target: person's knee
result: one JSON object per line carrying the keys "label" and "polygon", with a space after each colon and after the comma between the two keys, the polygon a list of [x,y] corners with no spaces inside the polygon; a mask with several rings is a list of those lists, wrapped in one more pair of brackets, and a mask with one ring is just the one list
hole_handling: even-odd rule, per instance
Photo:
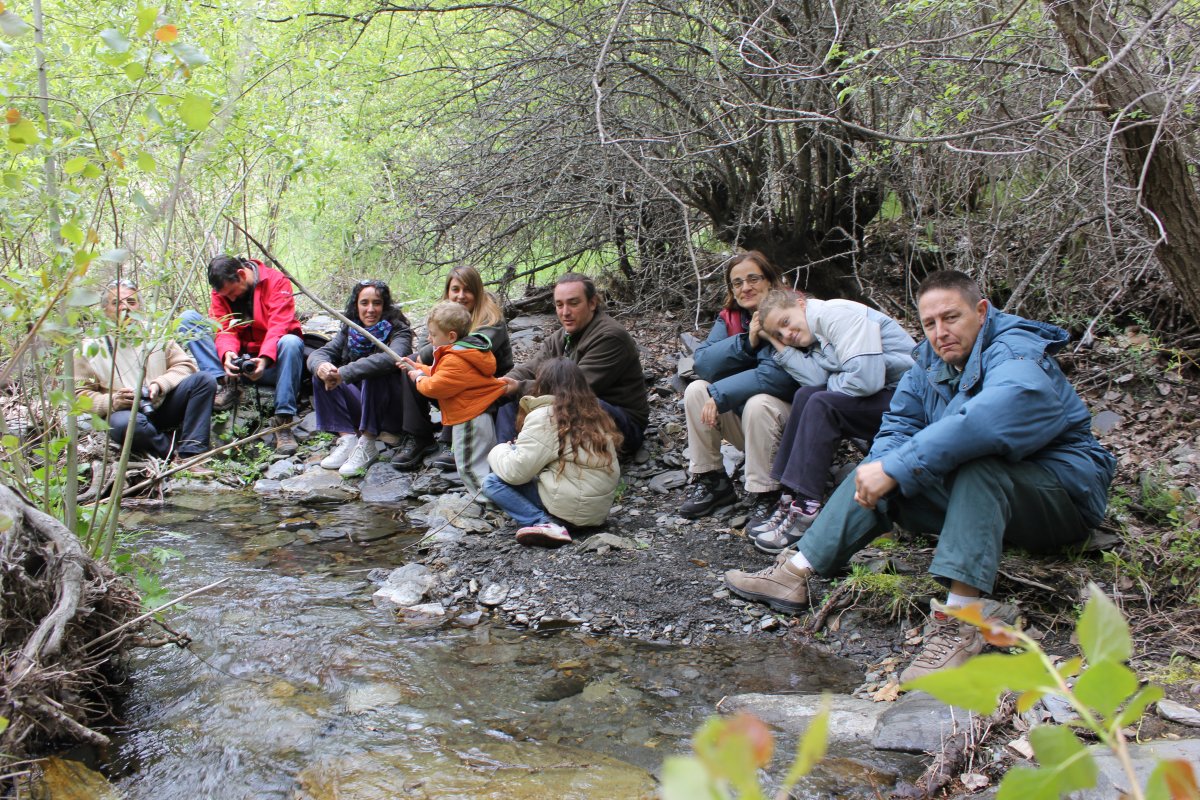
{"label": "person's knee", "polygon": [[685,411],[690,412],[694,409],[697,410],[711,397],[708,391],[709,383],[702,381],[694,381],[685,388]]}
{"label": "person's knee", "polygon": [[196,383],[196,391],[202,393],[215,395],[218,386],[216,377],[210,373],[201,371],[194,374],[194,379]]}
{"label": "person's knee", "polygon": [[193,309],[187,309],[180,316],[180,326],[192,327],[199,325],[205,325],[207,319],[198,312]]}
{"label": "person's knee", "polygon": [[502,480],[493,473],[488,472],[482,483],[482,491],[490,496],[490,493],[496,489],[504,485]]}
{"label": "person's knee", "polygon": [[295,355],[301,353],[303,349],[303,340],[299,337],[293,334],[287,334],[279,338],[277,345],[277,351],[282,357],[284,354],[291,355]]}

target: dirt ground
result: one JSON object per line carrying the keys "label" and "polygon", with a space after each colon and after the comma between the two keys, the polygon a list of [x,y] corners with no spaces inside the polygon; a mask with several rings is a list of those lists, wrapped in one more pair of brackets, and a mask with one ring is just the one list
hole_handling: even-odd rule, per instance
{"label": "dirt ground", "polygon": [[[507,591],[493,611],[510,624],[535,627],[567,625],[654,641],[696,644],[727,636],[775,637],[784,645],[802,640],[859,663],[865,676],[858,693],[869,696],[888,691],[887,678],[899,672],[921,645],[919,629],[932,587],[920,580],[933,552],[928,540],[900,534],[895,542],[864,550],[855,560],[875,572],[894,572],[915,578],[905,586],[918,594],[857,591],[824,579],[815,582],[816,614],[795,619],[730,596],[720,578],[727,569],[761,569],[774,559],[755,550],[740,529],[747,510],[739,505],[697,522],[678,517],[683,488],[660,491],[653,480],[686,468],[686,435],[676,365],[686,348],[680,334],[704,337],[683,316],[621,318],[626,327],[635,328],[644,370],[651,378],[651,417],[643,459],[624,466],[624,490],[604,527],[576,532],[574,544],[555,550],[522,547],[514,541],[515,526],[507,520],[491,533],[467,536],[462,542],[432,545],[424,560],[441,573],[448,593],[472,605],[486,586],[497,582]],[[1052,653],[1074,655],[1069,639],[1084,587],[1094,580],[1122,604],[1134,622],[1139,670],[1160,674],[1180,654],[1195,660],[1200,653],[1193,607],[1159,608],[1144,583],[1115,571],[1101,550],[1121,546],[1118,535],[1170,536],[1166,525],[1148,518],[1140,504],[1147,479],[1181,498],[1181,507],[1194,509],[1195,485],[1200,476],[1196,403],[1200,390],[1193,370],[1171,370],[1170,355],[1148,338],[1132,330],[1060,359],[1097,418],[1100,438],[1121,460],[1114,493],[1120,524],[1109,517],[1096,550],[1049,559],[1006,553],[996,597],[1019,608],[1024,622]],[[553,329],[553,316],[514,320],[516,360],[537,347],[542,332]],[[1178,676],[1168,695],[1200,694],[1195,671]],[[610,544],[601,533],[621,537]],[[848,469],[853,451],[845,449]]]}

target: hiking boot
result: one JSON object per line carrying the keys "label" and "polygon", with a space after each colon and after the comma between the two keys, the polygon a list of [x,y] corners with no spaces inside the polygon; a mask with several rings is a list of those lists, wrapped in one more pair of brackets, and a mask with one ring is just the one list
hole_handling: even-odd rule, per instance
{"label": "hiking boot", "polygon": [[423,459],[437,448],[436,442],[432,438],[424,439],[408,436],[391,460],[398,470],[409,471],[419,468]]}
{"label": "hiking boot", "polygon": [[746,535],[752,538],[761,533],[765,533],[773,530],[779,526],[787,516],[791,506],[791,497],[787,495],[782,495],[770,517],[756,525],[752,518],[747,522],[745,529]]}
{"label": "hiking boot", "polygon": [[748,573],[738,570],[727,571],[724,576],[725,583],[732,592],[745,599],[765,603],[772,608],[787,613],[799,613],[809,605],[808,578],[813,574],[811,569],[799,570],[790,563],[791,553],[781,553],[772,566],[758,572]]}
{"label": "hiking boot", "polygon": [[358,437],[351,433],[341,434],[332,452],[319,462],[322,468],[331,470],[340,468],[348,460],[358,441]]}
{"label": "hiking boot", "polygon": [[444,472],[452,472],[457,470],[457,465],[453,453],[450,448],[443,445],[440,451],[432,460],[432,465]]}
{"label": "hiking boot", "polygon": [[522,527],[516,531],[516,539],[518,543],[528,546],[557,546],[570,543],[572,539],[566,528],[556,523],[546,522],[535,525]]}
{"label": "hiking boot", "polygon": [[708,515],[716,508],[734,503],[738,498],[729,478],[722,469],[695,475],[685,494],[684,501],[679,510],[679,515],[688,519],[698,519]]}
{"label": "hiking boot", "polygon": [[299,445],[291,426],[293,415],[276,415],[272,420],[272,427],[285,425],[289,426],[275,431],[275,452],[282,455],[289,456],[294,454],[298,451]]}
{"label": "hiking boot", "polygon": [[356,443],[350,455],[338,469],[339,475],[348,476],[358,474],[377,461],[381,451],[381,447],[378,441],[364,436],[357,437]]}
{"label": "hiking boot", "polygon": [[924,646],[913,661],[899,676],[902,684],[939,670],[959,666],[982,651],[986,643],[980,630],[971,624],[957,620],[935,609],[928,621]]}
{"label": "hiking boot", "polygon": [[815,520],[821,508],[820,504],[810,501],[790,502],[788,512],[775,528],[759,534],[753,540],[755,548],[765,553],[776,554],[786,550],[800,540]]}
{"label": "hiking boot", "polygon": [[764,492],[752,492],[748,494],[745,501],[749,509],[748,514],[747,529],[760,526],[773,516],[779,505],[781,494],[779,490]]}
{"label": "hiking boot", "polygon": [[214,396],[213,405],[213,411],[218,412],[226,411],[234,406],[238,403],[241,394],[240,379],[232,379],[227,377],[222,379]]}

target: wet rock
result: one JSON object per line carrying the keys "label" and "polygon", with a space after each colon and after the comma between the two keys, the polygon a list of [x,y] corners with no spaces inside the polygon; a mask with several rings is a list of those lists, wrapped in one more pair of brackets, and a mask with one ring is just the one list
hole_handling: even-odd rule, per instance
{"label": "wet rock", "polygon": [[298,536],[294,531],[286,530],[277,530],[253,536],[245,542],[246,549],[255,550],[266,550],[275,549],[287,546],[295,542]]}
{"label": "wet rock", "polygon": [[373,683],[358,686],[354,686],[347,690],[344,699],[347,713],[354,714],[360,713],[378,708],[400,704],[405,698],[405,693],[400,689],[387,683]]}
{"label": "wet rock", "polygon": [[384,504],[401,502],[407,498],[412,490],[412,477],[410,473],[401,472],[390,463],[377,462],[369,468],[359,487],[362,501],[366,503]]}
{"label": "wet rock", "polygon": [[1157,702],[1157,713],[1162,719],[1191,727],[1200,727],[1200,711],[1180,703],[1166,699]]}
{"label": "wet rock", "polygon": [[[718,704],[718,710],[725,714],[749,712],[781,731],[794,734],[803,734],[822,707],[824,695],[787,695],[743,694],[727,697]],[[872,741],[880,716],[892,706],[845,695],[830,696],[829,738],[831,742],[843,743]]]}
{"label": "wet rock", "polygon": [[476,610],[458,615],[455,619],[455,623],[463,627],[474,627],[482,621],[483,611]]}
{"label": "wet rock", "polygon": [[501,583],[491,583],[482,590],[478,596],[478,602],[482,605],[489,607],[494,607],[502,603],[507,599],[509,592],[508,585]]}
{"label": "wet rock", "polygon": [[296,463],[289,458],[287,458],[271,464],[264,473],[264,478],[268,480],[281,481],[297,474],[300,470]]}
{"label": "wet rock", "polygon": [[38,788],[43,800],[118,800],[122,796],[108,781],[103,775],[90,769],[76,761],[51,757],[41,761],[42,773]]}
{"label": "wet rock", "polygon": [[675,470],[656,475],[649,482],[649,486],[650,490],[658,494],[665,494],[672,490],[685,485],[687,481],[687,473],[682,470]]}
{"label": "wet rock", "polygon": [[298,476],[286,479],[280,482],[280,491],[302,502],[339,501],[351,500],[358,496],[358,490],[352,485],[343,481],[337,472],[316,468]]}
{"label": "wet rock", "polygon": [[377,607],[396,606],[406,608],[419,605],[436,583],[436,578],[427,566],[419,563],[410,563],[394,570],[389,574],[381,587],[372,595],[372,599]]}
{"label": "wet rock", "polygon": [[416,605],[403,609],[403,613],[414,616],[425,617],[442,617],[446,615],[445,607],[438,603],[428,603]]}
{"label": "wet rock", "polygon": [[1110,433],[1122,424],[1124,420],[1121,415],[1110,410],[1106,410],[1094,415],[1092,422],[1092,428],[1095,433],[1102,436]]}
{"label": "wet rock", "polygon": [[255,493],[272,495],[280,493],[281,489],[281,482],[277,480],[259,479],[254,484],[252,488]]}
{"label": "wet rock", "polygon": [[962,730],[969,721],[970,712],[954,708],[923,692],[910,692],[895,703],[888,705],[879,720],[878,726],[872,739],[872,744],[876,749],[915,753],[936,752],[941,750],[943,739]]}
{"label": "wet rock", "polygon": [[436,495],[445,492],[453,486],[452,482],[442,473],[436,472],[425,472],[413,478],[409,496]]}
{"label": "wet rock", "polygon": [[636,550],[637,546],[634,541],[625,537],[607,533],[599,533],[588,538],[581,547],[582,552],[597,551],[603,547],[614,549]]}
{"label": "wet rock", "polygon": [[316,528],[318,524],[314,521],[303,517],[294,517],[286,519],[279,523],[277,527],[282,530],[289,531],[296,531],[306,529]]}
{"label": "wet rock", "polygon": [[[1177,741],[1161,740],[1143,744],[1128,744],[1128,749],[1139,784],[1144,786],[1150,774],[1161,760],[1183,760],[1191,764],[1200,763],[1200,739],[1185,739]],[[1089,748],[1099,772],[1095,788],[1073,793],[1072,797],[1081,800],[1107,800],[1120,796],[1129,789],[1129,781],[1120,762],[1108,749],[1098,745]]]}

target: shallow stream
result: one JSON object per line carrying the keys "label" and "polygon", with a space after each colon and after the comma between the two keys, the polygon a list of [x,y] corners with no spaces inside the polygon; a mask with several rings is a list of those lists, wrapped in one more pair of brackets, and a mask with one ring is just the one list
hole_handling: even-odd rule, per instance
{"label": "shallow stream", "polygon": [[[164,648],[135,654],[123,726],[106,768],[126,797],[160,800],[210,798],[653,798],[654,776],[666,755],[687,751],[689,736],[725,695],[747,692],[846,692],[862,679],[852,663],[772,641],[731,640],[717,647],[685,648],[589,635],[574,629],[531,631],[490,626],[487,616],[470,628],[452,620],[423,627],[398,622],[395,613],[373,607],[368,571],[411,561],[414,541],[389,512],[358,504],[303,506],[242,495],[183,494],[168,504],[126,511],[126,527],[149,531],[135,543],[140,550],[165,546],[181,553],[162,568],[162,580],[175,596],[227,577],[227,582],[172,614],[171,625],[194,639],[190,649]],[[913,764],[870,752],[835,752],[804,785],[804,797],[876,797],[873,787]],[[278,527],[286,520],[309,527],[289,532]],[[780,742],[785,755],[795,743]]]}

